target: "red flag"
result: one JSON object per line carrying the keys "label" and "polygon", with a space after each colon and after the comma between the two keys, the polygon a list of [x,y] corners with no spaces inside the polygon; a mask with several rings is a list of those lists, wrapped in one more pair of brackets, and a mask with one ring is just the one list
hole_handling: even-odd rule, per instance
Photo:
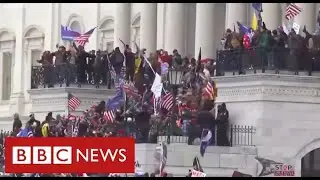
{"label": "red flag", "polygon": [[246,33],[243,38],[243,45],[245,49],[249,49],[251,47],[250,38],[248,34]]}

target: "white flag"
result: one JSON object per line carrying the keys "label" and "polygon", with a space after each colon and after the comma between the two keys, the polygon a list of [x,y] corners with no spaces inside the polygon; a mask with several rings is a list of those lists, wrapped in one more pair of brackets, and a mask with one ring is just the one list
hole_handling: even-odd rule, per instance
{"label": "white flag", "polygon": [[161,77],[157,72],[155,78],[155,79],[151,88],[151,90],[154,94],[155,98],[157,98],[161,97],[161,95],[163,84],[161,82]]}
{"label": "white flag", "polygon": [[294,22],[292,27],[296,33],[297,34],[299,34],[300,26],[299,24],[295,23]]}
{"label": "white flag", "polygon": [[289,32],[285,24],[283,22],[282,27],[282,28],[284,32],[284,34],[285,32],[288,36]]}

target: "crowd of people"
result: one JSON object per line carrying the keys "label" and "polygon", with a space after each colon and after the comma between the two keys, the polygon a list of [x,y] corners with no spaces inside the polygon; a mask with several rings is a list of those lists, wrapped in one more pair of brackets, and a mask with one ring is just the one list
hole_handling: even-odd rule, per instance
{"label": "crowd of people", "polygon": [[[115,87],[121,76],[127,84],[132,84],[138,95],[125,102],[123,106],[116,109],[112,119],[106,118],[105,112],[109,111],[108,102],[102,101],[83,112],[82,116],[77,116],[70,115],[53,117],[50,111],[42,123],[31,114],[30,119],[23,128],[17,113],[14,117],[14,122],[11,136],[45,137],[102,137],[127,136],[134,137],[137,143],[157,143],[157,137],[166,135],[183,136],[188,136],[188,144],[197,144],[204,135],[204,130],[208,130],[216,134],[217,138],[211,138],[209,144],[221,146],[231,146],[227,134],[229,126],[229,114],[225,102],[217,106],[217,114],[215,108],[216,86],[210,77],[217,75],[223,75],[224,71],[236,70],[241,74],[245,74],[246,69],[262,69],[262,73],[273,68],[278,74],[281,69],[289,67],[297,75],[300,70],[307,70],[310,76],[313,70],[320,70],[320,33],[311,34],[304,25],[303,29],[304,37],[292,29],[288,32],[283,25],[275,30],[269,30],[264,23],[254,32],[250,27],[248,32],[244,32],[239,23],[239,31],[228,29],[221,41],[221,49],[217,54],[217,59],[201,59],[201,52],[197,59],[189,57],[182,57],[177,50],[173,50],[171,55],[166,51],[161,49],[147,55],[145,49],[141,49],[136,45],[137,52],[132,52],[131,46],[123,44],[125,49],[123,54],[118,46],[111,52],[101,50],[86,52],[83,46],[78,46],[73,43],[71,47],[58,46],[55,52],[45,51],[40,59],[41,67],[35,67],[32,76],[32,88],[38,88],[39,84],[49,88],[57,84],[69,86],[74,82],[80,87],[84,84],[91,84],[97,87],[104,85],[111,89]],[[153,105],[153,94],[151,88],[157,73],[161,76],[164,88],[172,92],[174,97],[174,105],[171,110]],[[170,86],[168,75],[170,69],[183,71],[182,81],[176,89]],[[213,94],[206,93],[207,84],[212,85]],[[151,173],[150,177],[154,177],[156,173]],[[192,176],[190,170],[188,176]],[[146,172],[143,176],[149,176]]]}
{"label": "crowd of people", "polygon": [[[28,137],[112,137],[117,136],[134,137],[137,143],[157,143],[157,137],[170,135],[181,136],[188,136],[188,144],[194,144],[200,141],[204,129],[209,129],[214,133],[217,126],[217,144],[212,137],[211,144],[230,146],[227,135],[228,127],[228,112],[225,104],[219,105],[217,119],[215,115],[214,101],[217,94],[215,84],[210,78],[214,72],[214,61],[210,59],[201,60],[200,53],[198,61],[194,58],[183,58],[176,49],[171,56],[167,51],[159,50],[146,57],[145,49],[140,50],[137,45],[138,51],[134,53],[129,46],[125,44],[125,52],[121,53],[118,47],[111,53],[100,51],[87,53],[83,47],[74,45],[67,50],[64,46],[59,46],[56,52],[45,51],[38,62],[42,64],[41,69],[43,76],[43,85],[49,88],[57,84],[69,86],[71,82],[76,82],[80,88],[83,83],[89,82],[97,87],[102,84],[109,86],[114,85],[123,77],[125,85],[130,83],[140,98],[131,98],[115,110],[111,120],[106,117],[106,112],[110,112],[108,108],[108,102],[102,101],[83,112],[81,116],[67,115],[58,115],[54,118],[51,111],[43,121],[37,120],[34,114],[30,114],[30,120],[23,126],[18,114],[14,115],[13,129],[9,136]],[[161,75],[164,88],[171,91],[174,97],[174,105],[171,110],[153,106],[151,87],[157,73]],[[182,74],[182,81],[176,90],[170,90],[170,80],[166,77],[170,68],[181,70]],[[208,82],[212,83],[213,95],[207,94],[205,90]],[[157,107],[157,114],[153,113]]]}
{"label": "crowd of people", "polygon": [[[122,106],[116,109],[112,120],[106,119],[105,112],[111,110],[107,107],[108,102],[102,101],[84,111],[82,115],[77,117],[72,115],[60,116],[53,117],[50,111],[43,122],[38,121],[32,113],[24,128],[16,113],[11,136],[18,136],[24,133],[28,136],[41,137],[99,137],[130,136],[135,138],[137,143],[157,143],[158,137],[167,135],[176,136],[188,136],[188,144],[199,144],[206,128],[218,136],[210,140],[212,145],[225,146],[230,146],[228,135],[229,125],[228,120],[229,114],[225,103],[215,106],[215,99],[217,95],[216,86],[210,77],[214,76],[216,69],[219,76],[219,68],[226,63],[232,62],[238,69],[240,74],[244,73],[244,63],[242,55],[245,53],[251,69],[255,69],[260,61],[262,70],[272,67],[280,69],[285,65],[285,51],[289,51],[291,65],[297,71],[300,63],[305,69],[316,66],[315,60],[320,46],[318,34],[311,35],[304,26],[303,32],[307,35],[303,37],[291,30],[288,34],[281,28],[271,31],[263,24],[260,30],[254,32],[249,45],[245,43],[244,34],[235,32],[228,29],[222,41],[223,49],[218,54],[217,65],[213,59],[201,59],[201,52],[198,58],[182,57],[176,49],[170,54],[166,51],[161,49],[146,56],[146,49],[141,49],[136,45],[137,52],[132,52],[131,47],[124,44],[125,49],[123,54],[118,46],[113,52],[101,51],[102,50],[86,52],[82,46],[73,45],[67,49],[63,46],[57,46],[57,51],[53,52],[45,51],[38,62],[42,64],[35,73],[41,72],[43,85],[49,88],[57,84],[68,86],[72,83],[77,83],[80,88],[82,84],[92,84],[96,86],[105,85],[112,89],[119,81],[119,76],[124,79],[125,84],[131,84],[136,91],[139,98],[131,98]],[[153,106],[153,94],[151,88],[157,73],[162,76],[163,88],[173,93],[175,106],[170,110]],[[182,80],[176,89],[170,86],[168,74],[171,68],[182,72]],[[204,92],[210,81],[215,91],[213,96]],[[156,114],[154,108],[158,108]],[[257,57],[261,58],[257,62]]]}
{"label": "crowd of people", "polygon": [[[161,75],[161,64],[159,61],[168,63],[169,67],[173,67],[182,69],[186,71],[193,68],[197,65],[195,58],[187,57],[183,57],[179,54],[178,50],[174,50],[171,55],[166,51],[161,49],[146,56],[146,49],[140,50],[137,45],[137,52],[132,52],[131,48],[127,45],[125,45],[125,51],[123,54],[118,47],[111,52],[103,51],[101,50],[86,52],[82,46],[76,46],[75,42],[73,45],[68,47],[57,45],[57,49],[55,52],[45,51],[40,60],[36,61],[42,65],[40,66],[34,66],[32,72],[32,88],[38,88],[39,84],[45,87],[52,87],[56,84],[60,85],[64,84],[68,86],[72,83],[76,84],[80,87],[84,84],[91,84],[97,87],[103,85],[109,88],[114,88],[114,79],[110,68],[114,68],[116,74],[124,73],[127,81],[135,82],[137,84],[143,84],[154,78],[154,74],[149,66],[145,66],[144,59],[147,59],[151,64],[153,69]],[[209,62],[203,67],[212,77],[214,74],[214,59],[205,59],[204,61]]]}
{"label": "crowd of people", "polygon": [[266,70],[275,70],[275,74],[280,72],[278,71],[284,69],[293,71],[295,75],[298,75],[299,71],[307,71],[311,75],[312,71],[320,71],[320,37],[319,30],[312,34],[308,31],[306,26],[303,26],[302,30],[304,37],[293,29],[287,30],[285,26],[281,26],[277,29],[271,30],[267,28],[266,24],[263,23],[260,29],[254,31],[249,28],[249,34],[250,32],[249,38],[241,28],[238,32],[228,29],[221,41],[221,47],[217,55],[217,75],[223,75],[224,71],[237,71],[241,74],[245,74],[246,70],[251,70],[262,69],[262,73]]}

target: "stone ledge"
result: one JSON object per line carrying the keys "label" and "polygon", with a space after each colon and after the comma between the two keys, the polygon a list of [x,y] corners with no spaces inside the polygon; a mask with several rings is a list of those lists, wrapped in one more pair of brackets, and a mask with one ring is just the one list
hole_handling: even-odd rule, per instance
{"label": "stone ledge", "polygon": [[288,82],[296,84],[306,83],[310,83],[314,84],[314,87],[320,87],[320,77],[316,76],[306,76],[288,75],[274,74],[259,73],[255,74],[244,75],[226,76],[222,76],[212,77],[212,79],[216,81],[218,86],[220,82],[221,83],[230,83],[234,84],[251,83],[255,81],[269,81],[270,83],[278,81],[282,84]]}
{"label": "stone ledge", "polygon": [[280,75],[272,74],[253,74],[249,75],[228,76],[218,77],[213,77],[217,84],[218,90],[218,96],[216,101],[219,103],[222,102],[248,102],[261,101],[282,102],[307,103],[316,104],[320,104],[320,77],[308,76]]}
{"label": "stone ledge", "polygon": [[44,95],[50,93],[48,94],[53,94],[70,93],[78,93],[91,94],[100,93],[105,95],[112,94],[112,96],[115,92],[115,89],[104,89],[90,88],[86,88],[68,87],[59,87],[55,88],[48,88],[36,89],[32,89],[28,90],[28,93],[34,95]]}
{"label": "stone ledge", "polygon": [[[170,136],[170,142],[171,144],[180,143],[180,144],[183,143],[187,143],[188,141],[188,137],[184,136]],[[168,136],[159,136],[158,135],[157,140],[158,143],[163,142],[167,142]]]}
{"label": "stone ledge", "polygon": [[[215,154],[219,154],[223,153],[228,154],[240,154],[253,155],[257,155],[257,148],[253,146],[238,146],[232,147],[214,146],[210,146],[206,149],[206,153]],[[194,151],[198,152],[200,148],[200,146],[196,145],[188,145],[184,143],[175,143],[167,145],[168,149],[168,152],[179,152],[190,151]],[[139,151],[139,150],[150,151],[154,151],[158,144],[136,144],[135,148]]]}
{"label": "stone ledge", "polygon": [[[201,157],[200,152],[200,146],[191,145],[183,144],[169,144],[167,149],[168,153],[167,158],[167,167],[174,167],[184,169],[186,172],[191,165],[192,167],[193,160],[195,156],[198,156],[201,164],[205,168],[224,168],[222,169],[231,168],[235,169],[239,168],[244,169],[250,168],[249,169],[256,168],[257,163],[254,159],[255,156],[257,156],[257,151],[255,147],[224,147],[212,146],[208,147],[204,156],[205,157]],[[155,149],[159,144],[136,144],[136,157],[140,164],[148,166],[154,166],[154,157]]]}
{"label": "stone ledge", "polygon": [[115,94],[115,90],[90,88],[65,87],[58,87],[56,88],[30,89],[28,92],[30,96],[31,107],[29,111],[35,113],[36,117],[46,118],[42,116],[46,111],[50,111],[55,114],[59,113],[64,112],[67,106],[68,96],[68,92],[80,99],[81,103],[74,113],[79,115],[85,110],[89,108],[94,104],[98,103],[102,100],[106,100]]}

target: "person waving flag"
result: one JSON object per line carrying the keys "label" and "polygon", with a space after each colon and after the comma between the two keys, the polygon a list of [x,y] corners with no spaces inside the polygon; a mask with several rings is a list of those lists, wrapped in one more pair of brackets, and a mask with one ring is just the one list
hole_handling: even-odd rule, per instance
{"label": "person waving flag", "polygon": [[89,39],[93,33],[96,28],[95,26],[94,28],[83,34],[82,34],[74,39],[74,41],[78,43],[79,45],[84,46],[85,46],[86,43],[89,42]]}
{"label": "person waving flag", "polygon": [[254,33],[251,28],[249,28],[243,25],[239,22],[237,22],[237,23],[239,27],[239,31],[243,33],[244,34],[243,41],[243,45],[245,49],[249,49],[251,46],[252,38],[254,35]]}
{"label": "person waving flag", "polygon": [[200,153],[203,158],[206,148],[209,146],[210,142],[210,141],[213,136],[212,137],[212,133],[211,131],[207,129],[203,129],[202,133],[202,137],[200,147]]}

